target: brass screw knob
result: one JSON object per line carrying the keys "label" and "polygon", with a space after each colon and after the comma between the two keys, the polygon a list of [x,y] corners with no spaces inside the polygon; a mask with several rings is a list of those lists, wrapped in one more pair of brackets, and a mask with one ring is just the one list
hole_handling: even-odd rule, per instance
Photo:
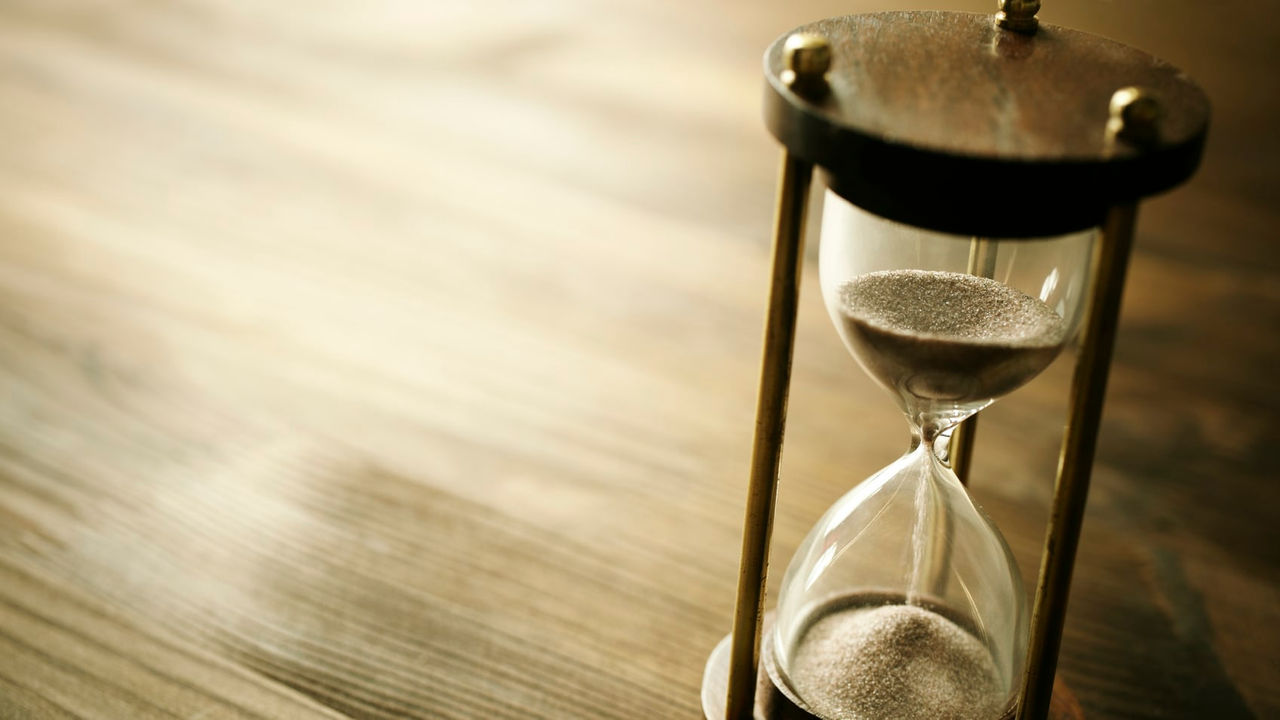
{"label": "brass screw knob", "polygon": [[1041,7],[1041,0],[999,0],[999,10],[996,15],[996,26],[1021,33],[1030,34],[1035,33],[1038,27],[1038,22],[1036,15]]}
{"label": "brass screw knob", "polygon": [[1145,147],[1158,143],[1159,127],[1163,109],[1150,91],[1137,87],[1124,87],[1113,93],[1110,103],[1110,115],[1107,125],[1107,133],[1109,137],[1120,139],[1133,145]]}
{"label": "brass screw knob", "polygon": [[780,77],[784,84],[800,95],[812,99],[819,99],[829,90],[825,76],[832,63],[832,56],[830,43],[823,35],[812,33],[794,33],[786,39],[783,49],[783,70]]}

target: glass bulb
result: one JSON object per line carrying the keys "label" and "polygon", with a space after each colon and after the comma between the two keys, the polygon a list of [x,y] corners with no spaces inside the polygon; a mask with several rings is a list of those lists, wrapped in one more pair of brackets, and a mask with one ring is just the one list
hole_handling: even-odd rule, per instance
{"label": "glass bulb", "polygon": [[1044,239],[1005,241],[956,236],[907,226],[870,214],[828,191],[824,210],[819,270],[824,300],[843,341],[868,374],[888,388],[914,422],[935,418],[950,426],[1020,386],[1044,369],[1073,335],[1081,317],[1091,247],[1097,230]]}
{"label": "glass bulb", "polygon": [[901,458],[854,487],[826,512],[798,549],[784,576],[772,638],[781,678],[815,715],[826,718],[998,718],[1013,710],[1027,638],[1026,598],[1020,573],[1004,539],[935,451],[935,441],[959,422],[1041,373],[1073,335],[1080,317],[1094,230],[1055,238],[1007,242],[955,236],[908,227],[868,213],[827,192],[819,265],[824,299],[842,340],[864,369],[895,396],[911,427],[910,448]]}

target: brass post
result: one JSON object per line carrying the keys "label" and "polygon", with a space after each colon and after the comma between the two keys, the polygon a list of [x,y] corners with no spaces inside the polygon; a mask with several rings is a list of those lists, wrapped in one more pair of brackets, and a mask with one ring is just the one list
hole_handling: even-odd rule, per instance
{"label": "brass post", "polygon": [[[1071,400],[1034,604],[1030,640],[1017,720],[1044,720],[1048,715],[1077,548],[1089,485],[1137,212],[1136,202],[1113,206],[1108,213],[1094,251],[1092,291],[1072,386]],[[1114,149],[1118,141],[1143,149],[1159,143],[1159,106],[1151,95],[1140,88],[1124,88],[1113,94],[1105,141]]]}
{"label": "brass post", "polygon": [[951,433],[948,450],[948,460],[952,470],[963,486],[968,487],[969,473],[972,460],[978,417],[975,415],[961,422]]}
{"label": "brass post", "polygon": [[[940,510],[930,517],[932,544],[929,552],[930,564],[930,592],[937,597],[945,596],[951,573],[952,543],[955,531],[954,523],[948,510]],[[939,455],[951,469],[963,486],[967,487],[975,442],[978,417],[976,413],[949,431],[945,453]],[[975,237],[971,240],[967,274],[987,278],[994,278],[998,243],[990,239]]]}
{"label": "brass post", "polygon": [[[808,194],[812,179],[813,165],[784,150],[779,173],[769,296],[764,336],[749,485],[731,647],[725,716],[727,720],[753,720],[768,558],[785,421],[797,315]],[[783,81],[800,97],[817,101],[828,92],[826,74],[832,64],[831,46],[823,35],[797,32],[785,40]]]}
{"label": "brass post", "polygon": [[1073,383],[1067,430],[1062,449],[1034,605],[1027,663],[1017,720],[1042,720],[1047,717],[1067,606],[1071,579],[1088,491],[1129,256],[1137,205],[1127,204],[1110,209],[1094,254],[1094,286]]}
{"label": "brass post", "polygon": [[[963,486],[967,487],[974,446],[978,416],[974,415],[964,421],[952,431],[948,446],[948,463]],[[974,237],[971,242],[967,274],[988,278],[994,278],[997,251],[996,243],[992,240]]]}
{"label": "brass post", "polygon": [[733,629],[725,720],[749,720],[753,717],[769,547],[776,494],[777,475],[780,462],[797,315],[807,200],[812,177],[812,165],[784,151],[780,168],[771,275],[750,474]]}

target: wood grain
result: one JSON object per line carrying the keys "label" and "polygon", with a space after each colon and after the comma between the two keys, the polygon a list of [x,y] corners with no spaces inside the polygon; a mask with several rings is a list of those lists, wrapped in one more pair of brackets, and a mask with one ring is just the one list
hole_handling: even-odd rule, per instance
{"label": "wood grain", "polygon": [[[821,16],[879,8],[869,3],[748,4],[573,0],[474,3],[11,0],[0,7],[0,586],[0,717],[698,718],[702,663],[730,624],[765,287],[767,241],[777,149],[759,123],[760,53],[783,30]],[[1278,418],[1280,165],[1275,23],[1217,20],[1269,16],[1266,2],[1177,3],[1046,3],[1044,20],[1111,36],[1174,61],[1204,84],[1216,108],[1204,169],[1188,187],[1144,206],[1060,667],[1089,718],[1261,718],[1280,714],[1280,507],[1270,462]],[[770,593],[798,540],[833,499],[898,453],[906,438],[890,403],[843,352],[820,305],[812,265],[804,286]],[[1067,360],[985,414],[973,468],[974,493],[1006,533],[1028,577],[1037,563],[1070,369]],[[987,12],[985,4],[955,1],[938,6]]]}

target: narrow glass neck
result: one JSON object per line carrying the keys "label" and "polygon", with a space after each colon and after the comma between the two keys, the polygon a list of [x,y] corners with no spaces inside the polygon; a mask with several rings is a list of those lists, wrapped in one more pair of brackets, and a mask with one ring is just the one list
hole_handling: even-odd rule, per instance
{"label": "narrow glass neck", "polygon": [[957,421],[943,425],[936,423],[927,423],[921,426],[909,421],[911,440],[907,455],[916,458],[915,462],[927,463],[935,470],[927,475],[936,482],[954,483],[957,488],[963,486],[952,470],[948,456],[950,449],[948,432],[960,423]]}
{"label": "narrow glass neck", "polygon": [[923,443],[932,450],[938,438],[992,403],[992,399],[971,403],[959,404],[935,402],[914,397],[904,392],[899,397],[900,406],[911,429],[912,437],[911,445],[912,449]]}
{"label": "narrow glass neck", "polygon": [[959,417],[915,414],[908,412],[906,417],[911,433],[911,447],[912,451],[923,443],[931,451],[933,451],[935,443],[939,437],[975,413],[971,412]]}

